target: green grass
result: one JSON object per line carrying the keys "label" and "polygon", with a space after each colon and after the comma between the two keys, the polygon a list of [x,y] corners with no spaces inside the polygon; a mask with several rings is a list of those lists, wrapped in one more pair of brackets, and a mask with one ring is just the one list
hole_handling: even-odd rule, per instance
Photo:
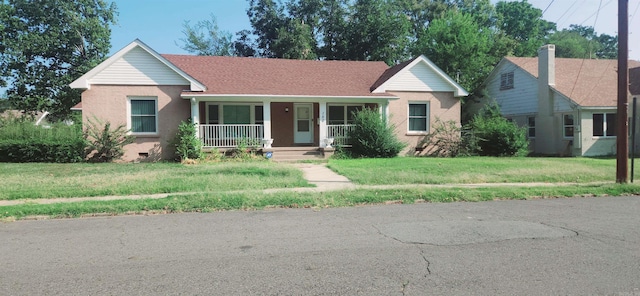
{"label": "green grass", "polygon": [[433,202],[480,201],[507,199],[520,199],[589,196],[640,194],[640,186],[632,184],[608,184],[606,185],[582,185],[539,187],[448,188],[423,188],[376,190],[351,190],[317,193],[280,192],[266,195],[256,192],[194,194],[168,197],[163,199],[96,201],[50,204],[29,204],[0,207],[0,219],[7,221],[33,216],[44,216],[56,218],[67,218],[88,215],[105,215],[157,213],[208,212],[227,210],[253,210],[271,207],[302,208],[315,207],[313,208],[339,207],[390,202],[397,203]]}
{"label": "green grass", "polygon": [[2,180],[2,189],[0,193],[0,200],[53,198],[84,197],[110,195],[120,195],[189,192],[212,192],[237,190],[299,187],[312,186],[303,179],[300,170],[284,165],[267,162],[226,162],[222,163],[191,165],[185,165],[177,163],[105,164],[56,164],[32,163],[26,164],[0,163],[0,180]]}
{"label": "green grass", "polygon": [[390,184],[460,184],[483,183],[522,183],[545,182],[554,183],[573,182],[582,183],[615,181],[616,159],[580,158],[506,158],[484,157],[434,158],[416,158],[404,157],[388,159],[362,159],[330,160],[328,166],[333,170],[345,176],[357,184],[373,185]]}

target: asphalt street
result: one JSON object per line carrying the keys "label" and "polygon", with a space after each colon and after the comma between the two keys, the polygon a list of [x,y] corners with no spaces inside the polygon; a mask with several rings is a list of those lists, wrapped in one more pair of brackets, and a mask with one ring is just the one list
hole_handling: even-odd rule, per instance
{"label": "asphalt street", "polygon": [[126,216],[0,223],[0,295],[351,295],[640,295],[640,197],[598,197],[520,201],[367,206],[331,209],[280,209],[144,216]]}

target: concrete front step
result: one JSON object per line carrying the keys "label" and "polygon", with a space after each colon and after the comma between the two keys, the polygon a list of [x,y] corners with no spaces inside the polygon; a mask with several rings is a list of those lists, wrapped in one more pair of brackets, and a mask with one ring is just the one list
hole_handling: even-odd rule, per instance
{"label": "concrete front step", "polygon": [[322,151],[317,147],[277,147],[272,149],[272,160],[280,162],[292,162],[308,160],[320,160],[324,159],[324,155]]}

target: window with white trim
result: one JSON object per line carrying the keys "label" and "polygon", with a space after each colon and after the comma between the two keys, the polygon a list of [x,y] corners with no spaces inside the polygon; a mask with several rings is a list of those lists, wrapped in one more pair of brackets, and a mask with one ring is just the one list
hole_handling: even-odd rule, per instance
{"label": "window with white trim", "polygon": [[354,122],[355,113],[356,113],[364,108],[364,105],[360,104],[356,105],[355,104],[351,105],[328,105],[328,125],[340,125],[353,124]]}
{"label": "window with white trim", "polygon": [[263,104],[252,104],[248,103],[244,104],[230,103],[232,104],[207,104],[207,124],[264,124]]}
{"label": "window with white trim", "polygon": [[535,138],[536,131],[535,116],[530,116],[528,117],[527,118],[528,136],[530,138]]}
{"label": "window with white trim", "polygon": [[574,134],[574,119],[573,114],[564,114],[563,117],[563,136],[566,138],[573,138]]}
{"label": "window with white trim", "polygon": [[514,73],[512,70],[511,72],[503,73],[501,74],[500,89],[501,90],[513,89],[514,87]]}
{"label": "window with white trim", "polygon": [[429,132],[429,102],[410,102],[408,105],[408,132]]}
{"label": "window with white trim", "polygon": [[593,120],[593,136],[596,137],[601,136],[606,137],[610,137],[615,136],[616,117],[616,113],[594,113],[592,118]]}
{"label": "window with white trim", "polygon": [[128,97],[128,127],[132,134],[156,134],[158,130],[157,124],[158,120],[157,115],[158,110],[156,97]]}

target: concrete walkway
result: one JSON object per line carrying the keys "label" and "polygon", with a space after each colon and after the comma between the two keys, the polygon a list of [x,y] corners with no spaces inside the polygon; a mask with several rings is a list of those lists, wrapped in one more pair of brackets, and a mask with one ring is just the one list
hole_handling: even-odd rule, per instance
{"label": "concrete walkway", "polygon": [[[342,190],[373,189],[377,189],[381,190],[386,189],[421,188],[453,188],[506,187],[511,187],[515,186],[520,187],[557,186],[588,185],[585,183],[493,183],[471,184],[411,184],[389,185],[357,185],[353,183],[345,177],[336,173],[329,169],[323,164],[316,164],[298,163],[293,165],[301,170],[305,179],[317,187],[281,188],[277,188],[261,190],[251,190],[256,192],[272,193],[292,191],[299,192],[322,192]],[[7,200],[0,200],[0,206],[8,206],[26,204],[42,204],[67,203],[89,201],[104,201],[128,199],[132,200],[139,199],[159,199],[171,196],[187,195],[208,192],[180,192],[176,193],[170,193],[138,195],[85,197],[71,198],[35,199]],[[600,183],[587,183],[593,185],[599,185],[613,182],[602,182]],[[239,191],[228,191],[231,192],[247,192],[244,190]]]}

